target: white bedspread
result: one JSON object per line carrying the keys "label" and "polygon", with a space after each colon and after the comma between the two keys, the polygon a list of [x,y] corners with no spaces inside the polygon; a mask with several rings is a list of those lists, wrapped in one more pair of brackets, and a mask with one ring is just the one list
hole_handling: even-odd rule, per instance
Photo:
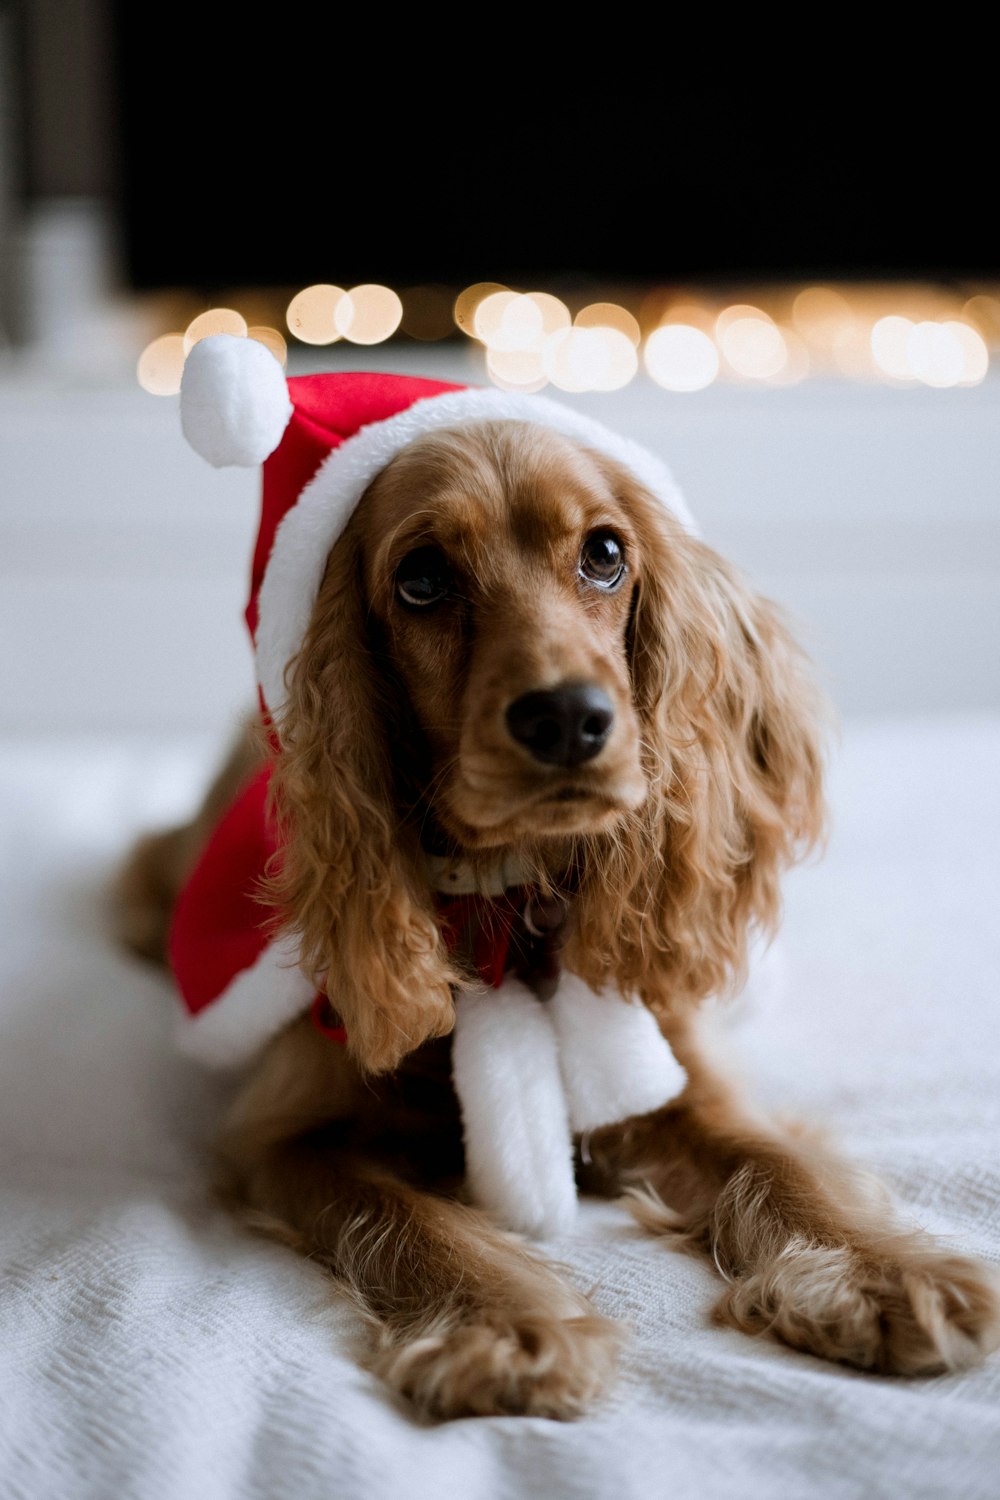
{"label": "white bedspread", "polygon": [[[133,828],[186,809],[215,747],[62,742],[0,747],[0,924],[0,1268],[0,1495],[28,1500],[213,1500],[235,1496],[329,1500],[570,1496],[686,1500],[822,1497],[995,1498],[1000,1491],[1000,1356],[972,1374],[913,1383],[856,1374],[707,1324],[706,1313],[719,1287],[710,1268],[647,1239],[618,1208],[594,1205],[573,1237],[554,1246],[604,1311],[628,1320],[633,1332],[618,1387],[581,1423],[496,1418],[422,1427],[357,1362],[358,1325],[317,1268],[234,1227],[207,1195],[201,1150],[225,1087],[170,1052],[172,1002],[167,981],[116,954],[103,928],[103,885]],[[835,769],[836,827],[827,860],[790,879],[785,943],[793,989],[783,1008],[762,1011],[736,1034],[767,1098],[828,1122],[852,1151],[886,1175],[908,1217],[995,1261],[1000,1259],[1000,923],[1000,718],[850,727]]]}

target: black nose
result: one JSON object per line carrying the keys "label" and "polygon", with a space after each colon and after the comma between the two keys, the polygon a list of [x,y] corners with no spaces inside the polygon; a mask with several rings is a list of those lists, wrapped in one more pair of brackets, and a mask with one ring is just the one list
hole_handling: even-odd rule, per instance
{"label": "black nose", "polygon": [[517,699],[508,707],[506,716],[509,732],[516,741],[530,751],[535,759],[546,764],[570,767],[584,763],[597,755],[605,744],[612,729],[614,716],[613,706],[607,694],[594,684],[567,682],[549,690],[530,692]]}

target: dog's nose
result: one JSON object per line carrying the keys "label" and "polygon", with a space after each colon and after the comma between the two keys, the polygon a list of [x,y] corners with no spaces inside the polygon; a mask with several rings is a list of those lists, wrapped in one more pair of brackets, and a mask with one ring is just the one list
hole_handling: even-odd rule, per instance
{"label": "dog's nose", "polygon": [[614,712],[610,697],[593,683],[567,682],[552,689],[527,693],[515,700],[507,709],[506,719],[510,735],[537,760],[547,764],[568,767],[579,765],[595,757],[605,745],[613,726]]}

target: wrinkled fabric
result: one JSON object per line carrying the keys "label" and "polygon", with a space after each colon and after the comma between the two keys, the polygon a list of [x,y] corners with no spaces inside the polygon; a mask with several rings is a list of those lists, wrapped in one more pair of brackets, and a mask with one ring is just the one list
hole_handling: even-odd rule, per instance
{"label": "wrinkled fabric", "polygon": [[[708,1323],[720,1282],[711,1267],[651,1240],[615,1205],[585,1205],[576,1230],[550,1247],[603,1312],[625,1319],[632,1329],[616,1388],[579,1423],[503,1418],[423,1426],[361,1366],[365,1332],[317,1266],[237,1228],[209,1197],[205,1144],[232,1086],[179,1057],[171,1039],[176,1004],[168,978],[117,953],[107,928],[104,887],[134,830],[192,810],[217,747],[202,743],[59,742],[0,746],[0,849],[0,1493],[15,1500],[231,1500],[422,1499],[452,1493],[474,1500],[527,1496],[745,1500],[810,1497],[994,1500],[1000,1455],[1000,1358],[971,1373],[916,1383],[857,1374]],[[1000,1261],[1000,929],[995,919],[1000,876],[1000,717],[849,727],[835,772],[834,832],[826,859],[789,876],[784,941],[788,998],[751,1011],[730,1037],[761,1099],[826,1124],[846,1149],[884,1175],[905,1217]]]}

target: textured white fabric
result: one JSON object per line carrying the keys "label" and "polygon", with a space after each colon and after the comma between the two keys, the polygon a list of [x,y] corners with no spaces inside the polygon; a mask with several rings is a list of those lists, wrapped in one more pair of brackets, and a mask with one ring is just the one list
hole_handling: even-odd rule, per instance
{"label": "textured white fabric", "polygon": [[[175,1052],[175,1000],[158,974],[117,954],[104,927],[102,886],[132,829],[188,809],[217,747],[0,746],[0,927],[0,1492],[6,1500],[274,1500],[431,1500],[506,1500],[526,1496],[661,1500],[995,1500],[1000,1449],[1000,1358],[966,1375],[916,1383],[862,1376],[708,1324],[719,1280],[708,1264],[664,1249],[616,1207],[583,1205],[576,1229],[551,1247],[602,1310],[632,1325],[621,1376],[613,1393],[578,1424],[498,1418],[421,1428],[357,1361],[362,1329],[316,1266],[239,1230],[209,1198],[204,1144],[229,1087]],[[789,999],[751,1016],[731,1037],[756,1075],[758,1096],[826,1123],[847,1149],[885,1175],[905,1214],[965,1248],[1000,1260],[1000,927],[1000,718],[848,729],[836,769],[834,834],[826,860],[789,878],[784,944]]]}
{"label": "textured white fabric", "polygon": [[180,408],[183,434],[190,446],[215,467],[257,466],[277,448],[293,411],[282,366],[266,347],[255,339],[219,334],[198,341],[187,358],[182,378]]}
{"label": "textured white fabric", "polygon": [[285,701],[285,670],[302,644],[330,551],[369,484],[391,459],[419,436],[477,421],[510,420],[541,423],[612,458],[631,471],[690,532],[697,533],[693,518],[669,470],[658,456],[591,417],[547,397],[482,388],[469,388],[419,400],[397,415],[365,427],[331,452],[279,525],[259,593],[259,616],[256,637],[257,675],[264,698],[280,731],[280,713]]}

